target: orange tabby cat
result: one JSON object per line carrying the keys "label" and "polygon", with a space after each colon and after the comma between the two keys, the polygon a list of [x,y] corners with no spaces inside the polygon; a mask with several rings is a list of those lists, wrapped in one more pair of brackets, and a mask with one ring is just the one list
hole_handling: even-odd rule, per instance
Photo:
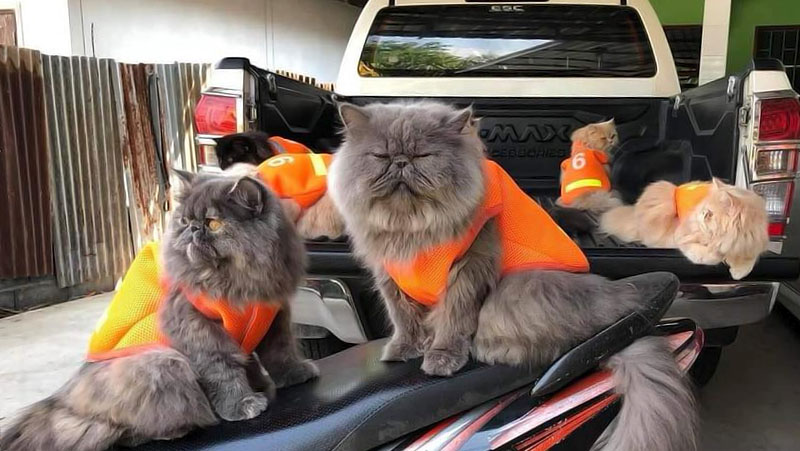
{"label": "orange tabby cat", "polygon": [[602,230],[628,242],[638,241],[649,247],[678,248],[692,263],[712,265],[724,262],[729,266],[731,276],[738,281],[749,274],[759,257],[767,248],[769,238],[767,230],[768,219],[764,200],[754,192],[726,184],[715,178],[712,182],[693,182],[679,187],[667,181],[654,182],[646,188],[635,205],[614,208],[602,215],[600,225]]}

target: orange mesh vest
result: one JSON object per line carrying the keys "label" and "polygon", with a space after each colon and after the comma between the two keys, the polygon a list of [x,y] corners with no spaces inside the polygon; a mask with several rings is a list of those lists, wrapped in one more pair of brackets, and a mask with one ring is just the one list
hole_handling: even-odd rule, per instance
{"label": "orange mesh vest", "polygon": [[280,137],[271,137],[268,139],[268,143],[273,155],[286,154],[297,154],[312,153],[310,149],[304,145],[295,141]]}
{"label": "orange mesh vest", "polygon": [[486,160],[485,166],[486,184],[485,198],[469,230],[460,238],[439,245],[420,253],[409,262],[384,262],[384,268],[397,285],[406,295],[423,304],[433,305],[445,296],[448,276],[452,266],[468,249],[486,222],[493,217],[496,221],[502,249],[501,260],[501,275],[517,271],[535,269],[553,269],[574,272],[586,272],[589,268],[588,261],[580,249],[558,226],[540,206],[520,189],[509,175],[495,162]]}
{"label": "orange mesh vest", "polygon": [[[158,346],[169,346],[169,340],[161,333],[158,323],[158,312],[167,292],[167,287],[163,282],[158,260],[158,243],[148,243],[138,254],[125,275],[121,286],[97,324],[90,339],[87,357],[88,361],[96,361],[129,355]],[[184,292],[188,299],[203,315],[215,320],[221,320],[223,327],[235,342],[239,344],[245,354],[251,353],[266,334],[279,309],[277,304],[254,302],[239,310],[223,300],[210,299],[202,295]]]}
{"label": "orange mesh vest", "polygon": [[707,197],[711,186],[711,182],[691,182],[678,186],[675,191],[675,203],[677,215],[681,220],[688,216],[701,201]]}
{"label": "orange mesh vest", "polygon": [[294,200],[304,209],[316,203],[325,193],[327,186],[327,169],[332,160],[332,154],[287,154],[274,156],[261,163],[257,169],[259,178],[271,188],[280,198],[290,198]]}
{"label": "orange mesh vest", "polygon": [[604,165],[609,161],[605,152],[588,148],[581,142],[573,142],[571,156],[561,163],[561,200],[565,205],[569,205],[578,197],[586,193],[599,190],[610,191],[610,181]]}

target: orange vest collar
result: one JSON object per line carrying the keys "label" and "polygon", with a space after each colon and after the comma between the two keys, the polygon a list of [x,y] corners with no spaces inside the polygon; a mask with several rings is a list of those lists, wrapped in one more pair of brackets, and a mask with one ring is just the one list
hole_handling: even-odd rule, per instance
{"label": "orange vest collar", "polygon": [[183,293],[193,306],[202,314],[208,318],[221,321],[224,329],[233,340],[238,343],[245,354],[252,353],[265,336],[280,309],[280,305],[275,302],[251,302],[240,308],[232,305],[225,299],[213,299],[199,293],[193,293],[183,288]]}
{"label": "orange vest collar", "polygon": [[511,177],[495,162],[486,159],[484,168],[486,189],[484,199],[469,229],[461,237],[435,246],[419,253],[409,261],[404,262],[384,261],[384,269],[404,293],[418,302],[427,305],[433,305],[445,296],[451,266],[465,254],[486,222],[492,218],[496,218],[501,246],[501,276],[519,270],[544,269],[557,269],[575,272],[588,272],[588,262],[579,247],[562,231],[542,208],[518,187]]}
{"label": "orange vest collar", "polygon": [[676,213],[678,218],[682,220],[690,215],[697,205],[708,196],[711,186],[711,182],[690,182],[677,187],[675,191],[675,199]]}
{"label": "orange vest collar", "polygon": [[273,155],[285,154],[286,153],[294,154],[313,153],[310,149],[301,143],[281,137],[274,136],[268,139],[268,145],[269,145]]}

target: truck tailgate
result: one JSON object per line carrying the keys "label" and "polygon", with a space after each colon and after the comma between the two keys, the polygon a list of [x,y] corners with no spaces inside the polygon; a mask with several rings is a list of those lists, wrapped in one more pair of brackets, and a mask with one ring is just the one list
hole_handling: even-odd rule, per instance
{"label": "truck tailgate", "polygon": [[[696,265],[687,260],[677,249],[667,249],[647,248],[639,244],[624,243],[612,237],[596,232],[588,235],[580,236],[577,241],[590,262],[591,272],[614,279],[655,271],[667,271],[676,274],[683,283],[720,283],[732,281],[727,266],[722,264],[714,266]],[[341,241],[307,241],[310,262],[309,271],[310,275],[345,276],[367,275],[350,251],[349,245],[345,239]],[[795,281],[800,275],[800,259],[771,253],[762,256],[746,280],[753,281]],[[552,199],[544,196],[536,198],[540,204],[547,208],[552,204]]]}

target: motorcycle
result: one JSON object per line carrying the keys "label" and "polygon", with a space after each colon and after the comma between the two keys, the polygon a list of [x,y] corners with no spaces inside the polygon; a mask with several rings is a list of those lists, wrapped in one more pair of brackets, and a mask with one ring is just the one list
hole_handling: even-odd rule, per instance
{"label": "motorcycle", "polygon": [[620,319],[573,348],[547,367],[517,368],[500,365],[491,366],[472,362],[450,378],[430,377],[421,372],[419,359],[406,362],[381,362],[380,357],[384,340],[377,340],[353,347],[317,361],[320,371],[319,379],[281,390],[264,414],[249,421],[223,423],[211,428],[195,431],[180,440],[149,442],[136,450],[270,450],[291,451],[295,450],[464,451],[496,449],[527,451],[560,450],[589,450],[618,414],[622,400],[615,388],[610,372],[600,367],[601,363],[639,338],[652,334],[666,336],[678,367],[685,372],[690,369],[703,346],[703,332],[689,319],[661,320],[678,293],[678,279],[670,273],[651,273],[624,279],[639,289],[643,309]]}

